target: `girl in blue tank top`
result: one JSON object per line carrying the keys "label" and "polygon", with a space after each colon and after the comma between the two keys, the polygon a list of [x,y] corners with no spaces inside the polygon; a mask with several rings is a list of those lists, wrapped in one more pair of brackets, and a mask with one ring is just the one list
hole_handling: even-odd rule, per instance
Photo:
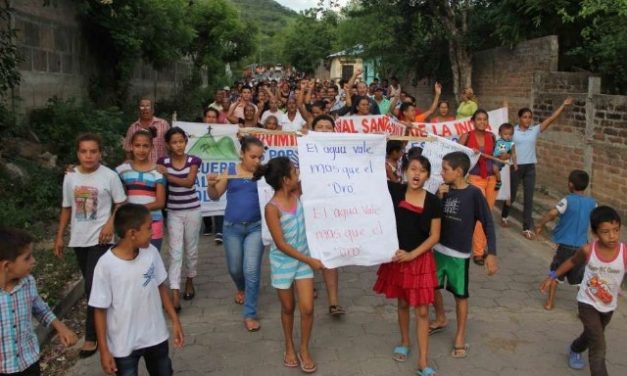
{"label": "girl in blue tank top", "polygon": [[257,307],[259,292],[263,246],[261,236],[261,217],[258,198],[257,185],[252,179],[252,173],[256,171],[262,160],[264,151],[264,144],[258,139],[251,136],[241,138],[241,162],[221,175],[211,174],[207,175],[208,193],[211,199],[216,200],[226,192],[227,198],[223,228],[223,237],[228,271],[236,286],[235,303],[244,305],[243,309],[244,327],[251,332],[257,331],[261,328],[257,318]]}

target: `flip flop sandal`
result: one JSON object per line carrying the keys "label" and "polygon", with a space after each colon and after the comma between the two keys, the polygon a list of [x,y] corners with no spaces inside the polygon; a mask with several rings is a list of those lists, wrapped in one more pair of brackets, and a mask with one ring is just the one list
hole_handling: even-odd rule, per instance
{"label": "flip flop sandal", "polygon": [[[244,321],[244,325],[248,332],[255,332],[259,331],[261,326],[260,325],[256,320],[252,320],[246,319]],[[256,322],[256,326],[252,326],[248,324],[251,323],[252,325],[251,321],[255,321]]]}
{"label": "flip flop sandal", "polygon": [[447,327],[447,325],[440,325],[438,326],[430,326],[429,329],[429,335],[431,335],[442,331],[446,329]]}
{"label": "flip flop sandal", "polygon": [[81,359],[85,359],[95,354],[98,350],[98,345],[96,342],[96,346],[92,349],[81,349],[79,352],[79,358]]}
{"label": "flip flop sandal", "polygon": [[398,362],[404,362],[407,360],[410,349],[408,346],[402,346],[402,345],[394,348],[393,353],[393,359]]}
{"label": "flip flop sandal", "polygon": [[236,304],[242,305],[243,304],[245,300],[245,296],[244,292],[239,292],[237,293],[236,294],[234,300]]}
{"label": "flip flop sandal", "polygon": [[313,373],[317,371],[317,366],[314,362],[313,366],[312,366],[308,368],[306,367],[303,361],[302,356],[300,353],[297,353],[297,355],[300,365],[301,370],[305,373]]}
{"label": "flip flop sandal", "polygon": [[509,219],[507,218],[501,218],[501,226],[506,228],[510,226]]}
{"label": "flip flop sandal", "polygon": [[341,316],[345,314],[345,310],[339,305],[330,305],[329,308],[329,314],[335,317],[337,317]]}
{"label": "flip flop sandal", "polygon": [[292,362],[288,362],[286,358],[286,354],[284,351],[283,363],[284,367],[291,368],[295,368],[299,367],[299,363],[298,359],[297,359]]}
{"label": "flip flop sandal", "polygon": [[453,346],[453,348],[451,352],[451,357],[455,358],[460,359],[466,358],[468,354],[467,353],[469,349],[469,344],[465,344],[461,347],[457,346]]}
{"label": "flip flop sandal", "polygon": [[183,299],[186,300],[192,300],[195,296],[195,289],[193,286],[191,292],[185,292],[183,295]]}
{"label": "flip flop sandal", "polygon": [[522,234],[525,238],[529,240],[533,240],[535,237],[535,235],[529,230],[524,230],[522,233]]}
{"label": "flip flop sandal", "polygon": [[430,367],[427,367],[421,370],[420,369],[416,371],[416,374],[422,376],[431,376],[436,375],[436,371]]}

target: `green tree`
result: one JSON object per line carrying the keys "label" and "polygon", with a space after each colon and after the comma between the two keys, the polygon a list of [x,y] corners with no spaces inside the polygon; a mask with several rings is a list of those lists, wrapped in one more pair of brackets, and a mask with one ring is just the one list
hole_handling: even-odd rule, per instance
{"label": "green tree", "polygon": [[187,18],[190,5],[189,0],[120,0],[96,2],[97,1],[81,0],[79,4],[79,14],[88,44],[99,68],[91,88],[91,98],[102,104],[120,104],[126,102],[133,71],[137,63],[142,60],[150,64],[158,70],[180,59],[182,52],[190,43],[196,33]]}
{"label": "green tree", "polygon": [[342,10],[342,19],[338,26],[338,49],[346,49],[361,43],[365,47],[362,57],[377,60],[379,73],[382,77],[398,76],[429,77],[436,77],[441,81],[447,81],[450,74],[446,44],[445,33],[441,28],[438,23],[420,13],[419,9],[408,2],[401,2],[397,4],[375,3],[362,2],[361,4],[352,4]]}
{"label": "green tree", "polygon": [[19,60],[17,47],[14,42],[15,34],[15,30],[10,26],[11,9],[8,1],[4,0],[0,6],[0,25],[2,25],[2,29],[0,29],[0,99],[4,98],[4,95],[11,89],[18,85],[20,81],[20,75],[17,67]]}
{"label": "green tree", "polygon": [[11,128],[10,124],[14,124],[14,115],[7,109],[6,105],[11,93],[12,89],[18,85],[21,77],[18,68],[18,64],[20,60],[17,47],[14,41],[15,35],[15,31],[11,26],[10,20],[12,10],[8,1],[4,0],[0,5],[0,133]]}
{"label": "green tree", "polygon": [[570,53],[584,58],[592,70],[603,74],[603,81],[605,89],[610,92],[621,93],[627,93],[627,0],[585,0],[580,2],[581,8],[578,13],[573,16],[564,14],[564,19],[568,22],[574,23],[581,22],[584,26],[581,31],[583,42],[581,46],[573,49]]}
{"label": "green tree", "polygon": [[192,80],[199,84],[201,68],[205,67],[210,82],[218,71],[224,72],[225,64],[235,62],[255,53],[255,37],[257,33],[256,27],[249,22],[241,20],[237,9],[226,0],[203,0],[193,2],[188,11],[188,21],[195,31],[195,35],[188,47],[184,50],[192,61],[194,69]]}
{"label": "green tree", "polygon": [[[436,72],[441,73],[442,62],[447,60],[453,84],[453,90],[456,95],[465,87],[470,86],[472,81],[472,53],[482,42],[482,37],[475,32],[485,23],[482,15],[489,1],[477,0],[412,0],[408,1],[394,0],[361,0],[361,6],[356,14],[369,15],[379,21],[379,26],[373,23],[367,26],[376,30],[373,34],[375,37],[365,49],[378,50],[399,62],[401,66],[405,66],[408,56],[411,65],[423,65],[415,68],[416,73],[424,75],[432,74]],[[397,57],[394,51],[385,52],[383,48],[371,48],[382,42],[386,43],[388,49],[402,49],[405,56]],[[371,28],[361,34],[372,33]],[[365,39],[371,38],[365,35]]]}
{"label": "green tree", "polygon": [[321,60],[333,52],[333,48],[336,43],[338,19],[336,13],[329,11],[323,12],[320,16],[315,8],[301,13],[298,18],[292,21],[283,32],[284,38],[282,49],[282,55],[285,61],[301,71],[308,73],[313,73]]}
{"label": "green tree", "polygon": [[541,0],[504,0],[490,3],[488,18],[494,27],[492,44],[486,45],[490,47],[496,45],[513,46],[521,41],[547,35],[558,35],[560,45],[560,69],[567,70],[576,69],[586,69],[602,75],[604,88],[607,92],[627,92],[627,27],[627,0],[557,0],[548,2]]}
{"label": "green tree", "polygon": [[258,30],[257,38],[255,43],[257,47],[255,55],[250,57],[245,61],[246,65],[254,63],[263,64],[276,64],[283,63],[280,53],[284,40],[282,31],[288,25],[290,21],[298,16],[298,13],[281,5],[273,0],[230,0],[239,7],[242,19],[246,20],[253,24]]}

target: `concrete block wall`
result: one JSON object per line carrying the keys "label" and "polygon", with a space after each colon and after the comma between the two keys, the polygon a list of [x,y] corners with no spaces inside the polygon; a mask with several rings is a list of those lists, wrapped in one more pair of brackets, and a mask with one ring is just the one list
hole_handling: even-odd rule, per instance
{"label": "concrete block wall", "polygon": [[[48,6],[43,6],[42,0],[21,0],[11,2],[15,10],[12,21],[13,26],[17,31],[16,43],[23,59],[19,67],[22,78],[21,83],[16,92],[20,99],[17,104],[20,112],[25,113],[32,109],[44,106],[48,99],[54,96],[65,98],[75,97],[84,99],[88,93],[88,84],[95,65],[86,43],[83,38],[77,16],[76,4],[71,0],[55,0]],[[183,80],[189,76],[190,64],[185,61],[173,63],[170,67],[159,71],[154,70],[151,66],[140,61],[137,65],[131,84],[131,96],[149,95],[157,99],[165,98],[174,94]]]}
{"label": "concrete block wall", "polygon": [[55,1],[52,6],[44,7],[41,1],[33,0],[13,1],[14,10],[13,27],[18,31],[16,40],[22,60],[19,66],[22,79],[16,94],[21,98],[20,107],[24,110],[42,106],[51,96],[68,97],[81,97],[87,94],[87,79],[89,72],[85,69],[90,65],[84,63],[88,58],[85,46],[81,38],[80,28],[75,17],[75,9],[70,1]]}

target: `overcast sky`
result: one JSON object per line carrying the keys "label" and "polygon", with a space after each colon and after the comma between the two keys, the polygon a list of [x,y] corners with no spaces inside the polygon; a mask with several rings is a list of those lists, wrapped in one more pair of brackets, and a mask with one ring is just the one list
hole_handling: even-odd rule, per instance
{"label": "overcast sky", "polygon": [[[292,9],[296,11],[299,11],[311,8],[317,6],[319,0],[274,0],[282,5]],[[339,0],[340,4],[342,5],[346,4],[350,0]]]}

